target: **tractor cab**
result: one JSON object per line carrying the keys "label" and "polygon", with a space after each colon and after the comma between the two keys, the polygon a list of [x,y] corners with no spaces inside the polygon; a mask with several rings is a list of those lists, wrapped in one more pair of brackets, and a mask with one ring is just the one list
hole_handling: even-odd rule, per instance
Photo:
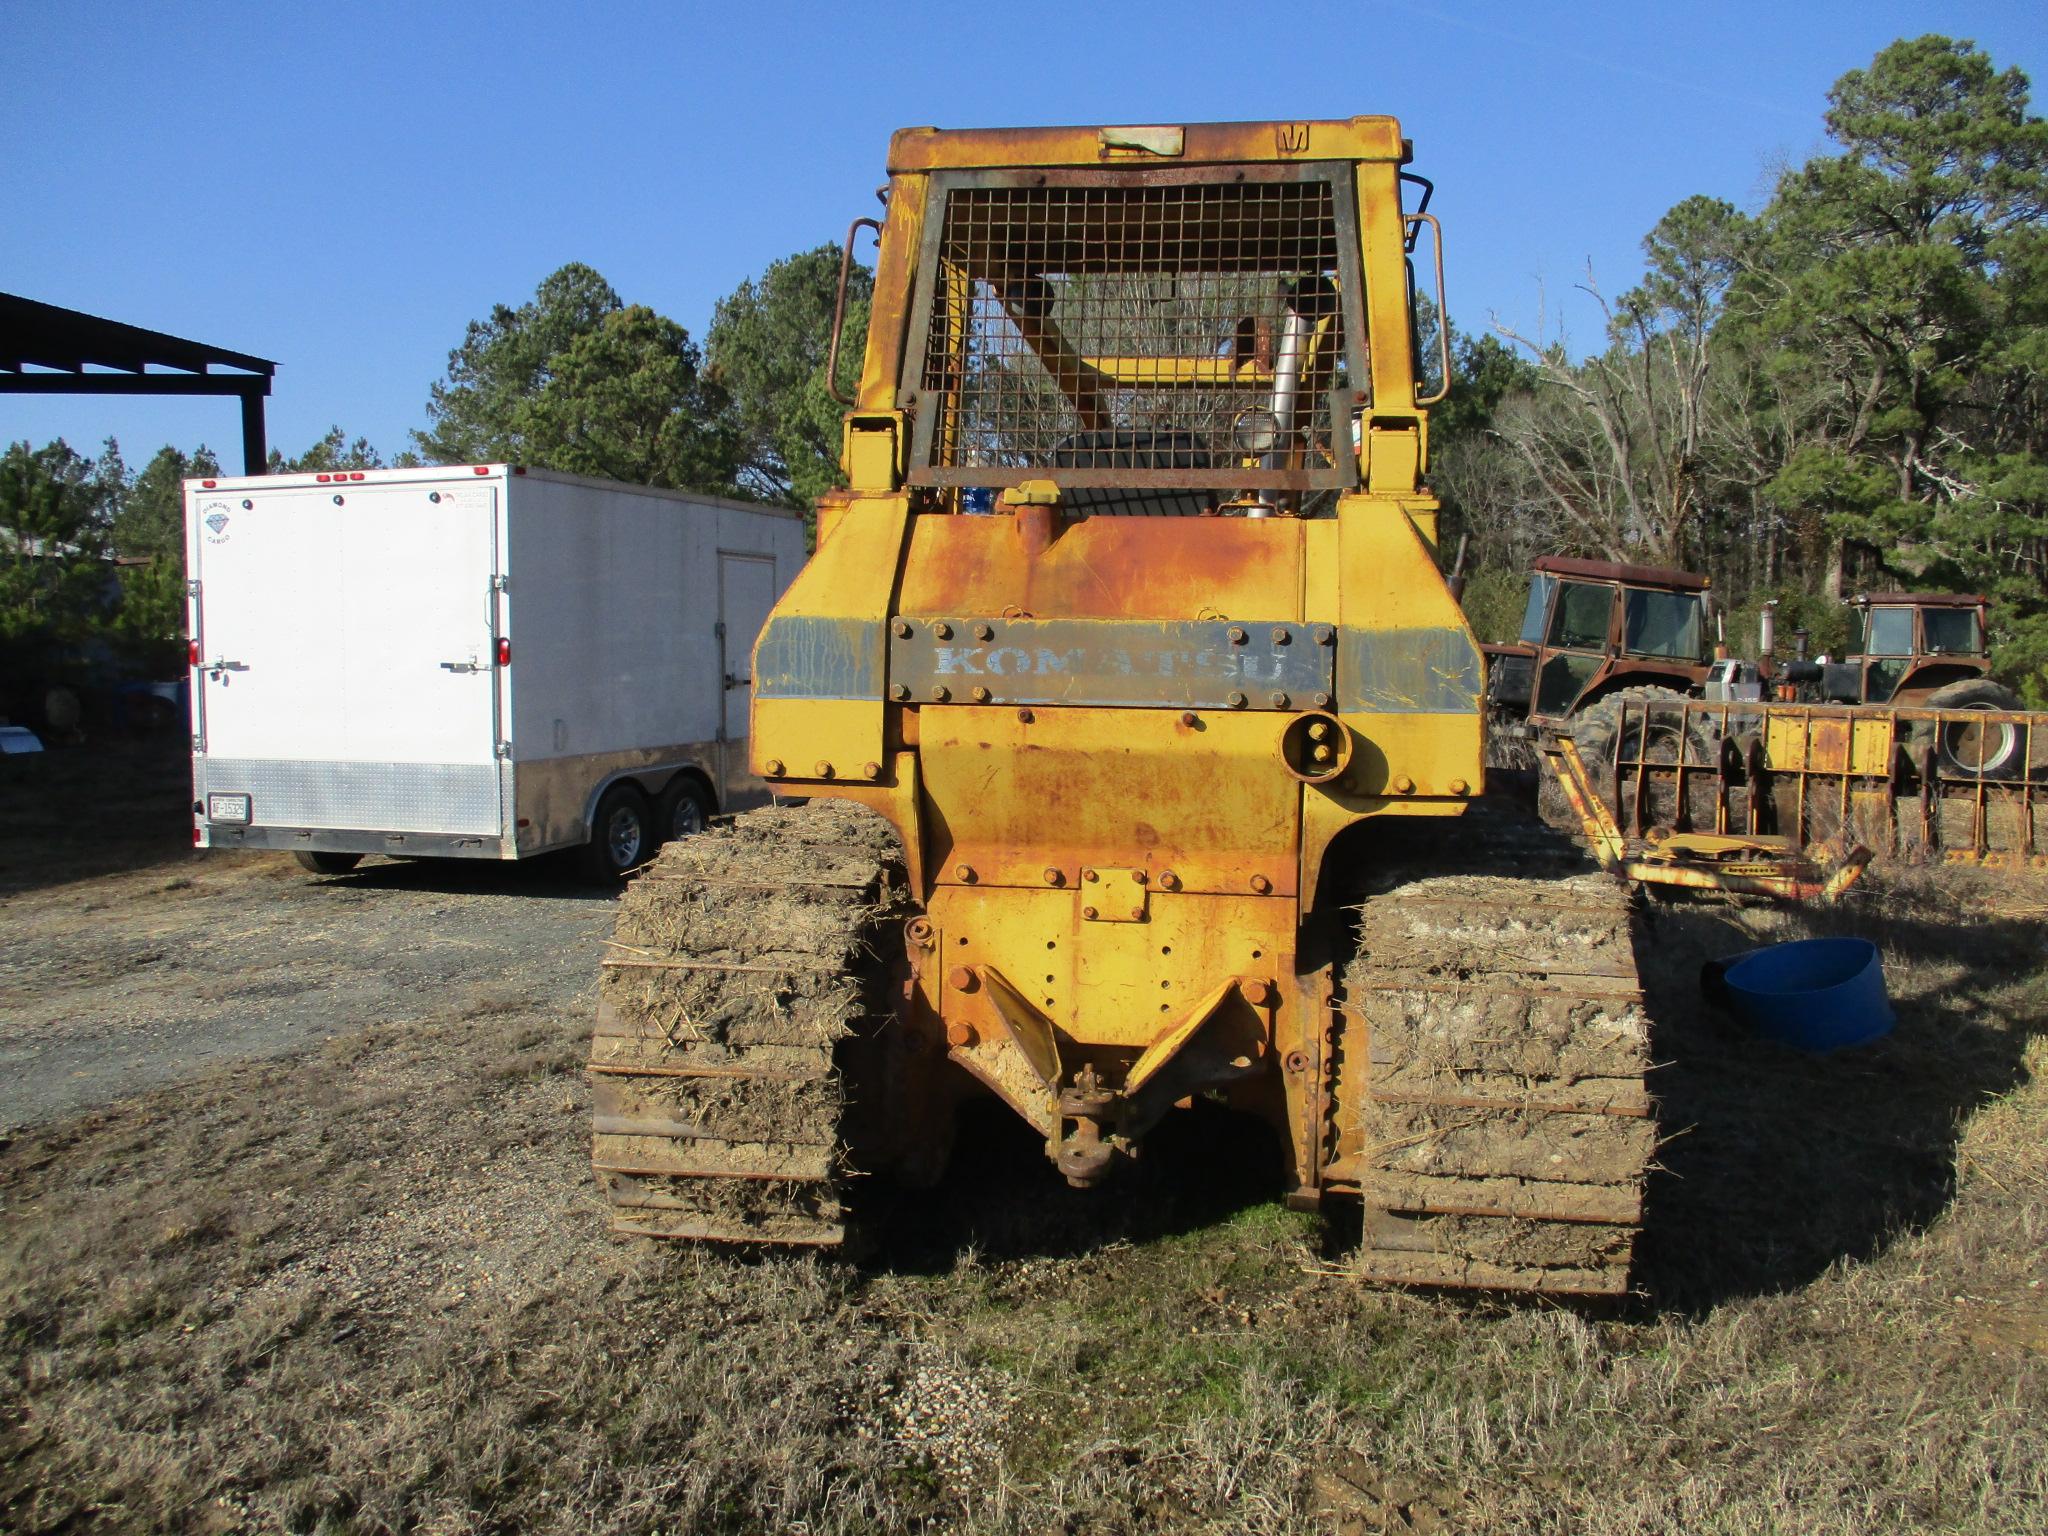
{"label": "tractor cab", "polygon": [[1856,670],[1853,703],[1910,703],[1947,684],[1984,674],[1988,669],[1985,638],[1986,597],[1975,594],[1864,593],[1852,600],[1859,616],[1860,640],[1856,653],[1847,658],[1846,666]]}
{"label": "tractor cab", "polygon": [[1545,555],[1535,561],[1521,633],[1516,645],[1489,646],[1489,703],[1495,710],[1541,723],[1558,722],[1604,694],[1623,687],[1665,687],[1681,693],[1697,692],[1711,666],[1707,576],[1677,570]]}

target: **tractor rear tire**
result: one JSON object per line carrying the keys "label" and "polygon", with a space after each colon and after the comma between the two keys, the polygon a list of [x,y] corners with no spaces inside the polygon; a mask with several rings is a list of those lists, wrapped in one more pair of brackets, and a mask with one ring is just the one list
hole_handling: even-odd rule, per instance
{"label": "tractor rear tire", "polygon": [[[1621,758],[1713,770],[1718,764],[1718,745],[1694,719],[1682,731],[1675,721],[1677,709],[1688,701],[1687,696],[1669,688],[1651,686],[1620,689],[1605,695],[1571,719],[1568,730],[1596,793],[1611,807],[1615,806],[1617,741],[1623,730],[1623,713],[1628,706],[1628,739],[1618,743]],[[1646,833],[1654,826],[1676,826],[1682,823],[1675,776],[1647,770],[1642,776],[1640,805],[1635,794],[1635,773],[1625,773],[1621,809],[1615,820],[1624,832]],[[1545,771],[1539,785],[1539,810],[1545,822],[1574,834],[1580,831],[1578,818],[1552,775]],[[1671,706],[1672,720],[1651,719],[1645,744],[1643,709],[1654,706]],[[1700,804],[1688,775],[1688,798]],[[1704,772],[1698,782],[1704,788],[1711,780]]]}
{"label": "tractor rear tire", "polygon": [[[1942,724],[1936,750],[1942,772],[1966,779],[2006,780],[2018,776],[2025,757],[2021,728],[2008,723],[1963,724],[1959,722]],[[1947,685],[1928,696],[1924,707],[1943,710],[2020,711],[2025,706],[2015,693],[1988,678],[1972,678]]]}

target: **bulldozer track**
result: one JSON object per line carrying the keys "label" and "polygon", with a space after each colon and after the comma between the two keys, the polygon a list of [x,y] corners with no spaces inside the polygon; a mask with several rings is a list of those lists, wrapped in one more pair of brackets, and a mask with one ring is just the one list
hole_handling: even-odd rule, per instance
{"label": "bulldozer track", "polygon": [[1339,1158],[1327,1177],[1357,1190],[1365,1209],[1359,1273],[1374,1282],[1608,1296],[1627,1290],[1645,1175],[1657,1144],[1653,1101],[1648,1089],[1649,1029],[1638,984],[1628,891],[1612,877],[1562,862],[1544,875],[1450,874],[1389,870],[1372,880],[1359,911],[1358,950],[1346,969],[1335,1112]]}
{"label": "bulldozer track", "polygon": [[759,810],[672,844],[621,896],[610,958],[604,964],[590,1063],[594,1101],[592,1161],[618,1233],[655,1237],[832,1248],[849,1241],[848,1181],[856,1176],[848,1124],[857,1107],[841,1062],[844,1043],[873,1033],[887,1016],[886,957],[901,948],[891,931],[907,913],[899,851],[888,825],[859,807],[829,801]]}

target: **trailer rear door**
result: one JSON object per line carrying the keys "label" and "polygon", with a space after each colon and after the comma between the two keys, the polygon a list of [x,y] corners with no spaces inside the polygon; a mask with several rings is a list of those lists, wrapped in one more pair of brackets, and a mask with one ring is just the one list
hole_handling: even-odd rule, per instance
{"label": "trailer rear door", "polygon": [[200,659],[195,725],[209,762],[208,788],[225,788],[237,772],[255,785],[251,819],[260,824],[490,834],[501,828],[498,777],[499,695],[496,666],[497,487],[443,482],[206,492],[194,506]]}

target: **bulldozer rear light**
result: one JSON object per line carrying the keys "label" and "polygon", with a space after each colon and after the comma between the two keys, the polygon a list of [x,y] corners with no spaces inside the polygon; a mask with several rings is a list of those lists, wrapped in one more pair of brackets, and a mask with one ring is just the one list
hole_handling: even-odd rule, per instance
{"label": "bulldozer rear light", "polygon": [[512,653],[509,638],[500,636],[496,641],[496,661],[499,666],[508,666],[510,662]]}

